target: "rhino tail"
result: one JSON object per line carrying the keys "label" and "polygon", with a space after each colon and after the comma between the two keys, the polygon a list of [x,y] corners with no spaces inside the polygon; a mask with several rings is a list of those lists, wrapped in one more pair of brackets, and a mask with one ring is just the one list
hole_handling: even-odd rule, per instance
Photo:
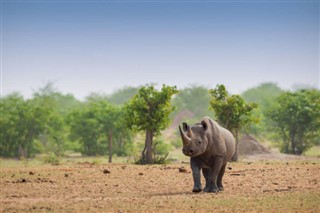
{"label": "rhino tail", "polygon": [[237,162],[238,160],[238,147],[237,144],[233,155],[231,159],[232,162]]}

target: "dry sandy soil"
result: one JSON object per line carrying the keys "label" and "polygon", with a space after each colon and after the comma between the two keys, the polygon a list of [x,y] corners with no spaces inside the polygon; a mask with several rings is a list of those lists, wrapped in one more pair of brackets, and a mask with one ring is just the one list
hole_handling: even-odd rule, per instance
{"label": "dry sandy soil", "polygon": [[218,194],[208,193],[191,193],[193,184],[191,170],[188,164],[181,163],[166,165],[149,165],[145,166],[126,164],[102,164],[98,165],[86,162],[55,166],[45,165],[39,167],[1,168],[1,194],[0,198],[1,212],[320,212],[320,160],[314,160],[294,160],[268,161],[256,160],[229,164],[224,179],[225,191]]}

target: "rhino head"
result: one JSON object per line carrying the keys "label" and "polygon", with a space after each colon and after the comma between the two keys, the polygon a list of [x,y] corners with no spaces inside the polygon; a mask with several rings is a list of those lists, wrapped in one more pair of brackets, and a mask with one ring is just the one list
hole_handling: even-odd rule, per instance
{"label": "rhino head", "polygon": [[202,154],[206,151],[208,145],[208,141],[205,135],[208,128],[207,122],[203,121],[202,120],[201,124],[197,124],[191,127],[186,123],[182,123],[182,130],[179,124],[179,129],[183,144],[183,148],[182,150],[185,155],[191,157],[195,157]]}

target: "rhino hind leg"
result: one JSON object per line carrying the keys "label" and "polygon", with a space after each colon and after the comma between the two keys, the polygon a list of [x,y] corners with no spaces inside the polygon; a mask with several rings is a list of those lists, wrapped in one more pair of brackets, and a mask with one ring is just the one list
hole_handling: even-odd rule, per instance
{"label": "rhino hind leg", "polygon": [[226,166],[226,165],[227,164],[223,165],[219,173],[217,181],[217,185],[219,190],[221,191],[225,190],[224,189],[222,182],[222,179],[224,175]]}
{"label": "rhino hind leg", "polygon": [[202,172],[206,182],[205,188],[204,188],[203,192],[210,192],[211,185],[212,183],[210,180],[210,171],[211,173],[210,169],[204,168],[203,167]]}
{"label": "rhino hind leg", "polygon": [[[223,158],[219,157],[216,157],[214,160],[214,164],[212,169],[210,171],[210,179],[211,181],[210,188],[209,192],[218,193],[220,191],[218,186],[220,174],[222,170],[223,166],[225,170],[225,168],[223,164]],[[222,174],[221,179],[222,181],[222,176],[223,176]],[[223,172],[224,174],[224,169]],[[221,180],[220,182],[221,184]]]}

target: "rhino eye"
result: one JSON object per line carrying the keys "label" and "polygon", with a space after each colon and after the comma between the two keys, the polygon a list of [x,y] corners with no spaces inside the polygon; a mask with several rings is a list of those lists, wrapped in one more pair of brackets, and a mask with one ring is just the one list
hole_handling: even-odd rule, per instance
{"label": "rhino eye", "polygon": [[201,144],[201,141],[198,141],[198,144]]}

